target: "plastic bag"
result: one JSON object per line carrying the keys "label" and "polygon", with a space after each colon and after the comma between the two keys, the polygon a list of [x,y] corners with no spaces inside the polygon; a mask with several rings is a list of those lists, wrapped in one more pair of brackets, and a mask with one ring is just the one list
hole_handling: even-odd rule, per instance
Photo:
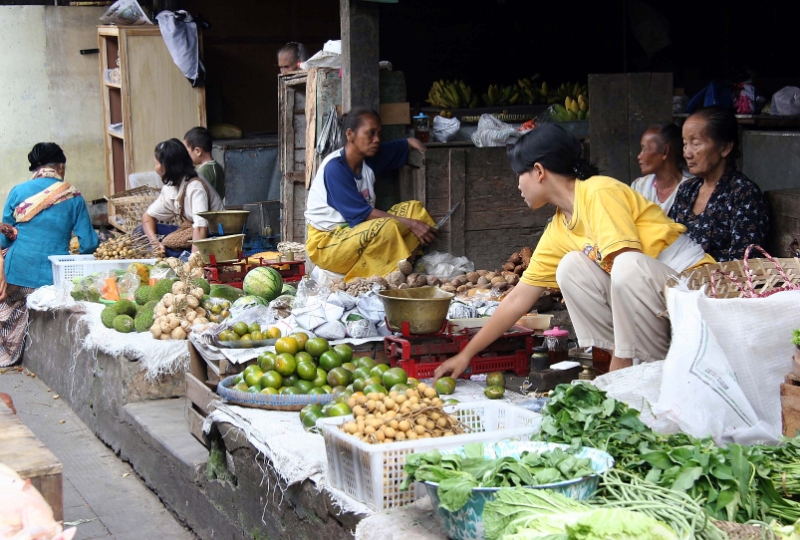
{"label": "plastic bag", "polygon": [[316,335],[331,341],[340,340],[345,338],[347,334],[345,324],[338,320],[330,321],[324,323],[317,328],[315,330]]}
{"label": "plastic bag", "polygon": [[791,86],[787,86],[776,92],[773,96],[770,110],[770,114],[775,115],[800,115],[800,88]]}
{"label": "plastic bag", "polygon": [[150,273],[150,283],[154,283],[155,281],[159,281],[165,279],[172,279],[178,277],[175,271],[165,263],[158,263],[151,268]]}
{"label": "plastic bag", "polygon": [[120,300],[123,299],[133,301],[135,300],[135,292],[139,287],[141,283],[140,277],[134,273],[126,273],[117,279],[117,287]]}
{"label": "plastic bag", "polygon": [[358,315],[354,315],[345,321],[347,336],[358,339],[362,339],[377,336],[378,334],[375,323]]}
{"label": "plastic bag", "polygon": [[472,134],[471,138],[476,147],[492,147],[505,146],[510,139],[517,139],[520,135],[517,129],[499,120],[491,114],[482,114],[479,120],[476,132]]}
{"label": "plastic bag", "polygon": [[458,319],[474,318],[478,316],[476,308],[460,301],[453,301],[448,309],[447,320]]}
{"label": "plastic bag", "polygon": [[296,297],[288,295],[284,295],[277,298],[269,303],[269,307],[275,311],[277,317],[284,319],[291,316]]}
{"label": "plastic bag", "polygon": [[377,325],[385,319],[385,311],[383,303],[379,296],[373,291],[360,296],[357,305],[358,312],[364,317]]}
{"label": "plastic bag", "polygon": [[461,124],[459,118],[445,118],[441,116],[436,116],[433,120],[433,136],[435,141],[440,142],[448,142],[454,138],[460,128]]}
{"label": "plastic bag", "polygon": [[465,257],[457,257],[450,254],[436,251],[431,251],[430,253],[420,258],[415,265],[414,271],[421,274],[429,275],[433,275],[440,279],[449,281],[458,276],[474,271],[474,264]]}
{"label": "plastic bag", "polygon": [[358,302],[358,298],[351,295],[342,291],[338,291],[332,294],[329,300],[335,297],[340,304],[344,307],[345,311],[349,311],[356,307]]}
{"label": "plastic bag", "polygon": [[301,308],[311,304],[321,304],[325,302],[330,294],[330,290],[328,286],[320,283],[313,279],[305,276],[299,283],[297,287],[296,298],[294,308]]}
{"label": "plastic bag", "polygon": [[141,25],[151,25],[153,24],[145,12],[136,0],[117,0],[99,19],[105,24],[112,24],[120,26]]}

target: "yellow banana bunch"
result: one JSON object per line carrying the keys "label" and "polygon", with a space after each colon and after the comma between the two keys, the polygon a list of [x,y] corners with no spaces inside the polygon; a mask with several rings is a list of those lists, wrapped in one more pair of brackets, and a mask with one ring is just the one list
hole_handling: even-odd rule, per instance
{"label": "yellow banana bunch", "polygon": [[478,104],[478,96],[473,92],[472,88],[468,86],[461,80],[451,81],[440,80],[434,82],[429,92],[426,102],[433,106],[438,108],[449,109],[471,107],[476,107]]}

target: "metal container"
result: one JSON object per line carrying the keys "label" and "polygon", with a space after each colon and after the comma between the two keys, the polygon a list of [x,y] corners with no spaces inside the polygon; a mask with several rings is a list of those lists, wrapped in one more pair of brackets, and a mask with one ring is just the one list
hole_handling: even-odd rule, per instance
{"label": "metal container", "polygon": [[417,288],[390,290],[382,291],[378,293],[383,301],[389,328],[394,331],[400,331],[404,321],[409,322],[411,334],[431,334],[440,331],[447,314],[451,301],[454,295],[435,287],[421,287]]}
{"label": "metal container", "polygon": [[225,207],[240,206],[257,201],[280,199],[282,177],[279,166],[280,158],[279,138],[277,134],[262,134],[258,136],[238,139],[214,140],[211,156],[224,168],[225,178]]}
{"label": "metal container", "polygon": [[222,225],[222,235],[233,235],[243,233],[247,221],[250,213],[250,210],[226,210],[222,211],[218,211],[198,212],[197,215],[205,219],[209,222],[209,234],[219,234],[219,226]]}
{"label": "metal container", "polygon": [[205,264],[210,264],[210,256],[213,255],[218,263],[238,260],[242,252],[242,248],[245,235],[243,233],[234,235],[224,236],[191,241],[190,243],[197,246]]}

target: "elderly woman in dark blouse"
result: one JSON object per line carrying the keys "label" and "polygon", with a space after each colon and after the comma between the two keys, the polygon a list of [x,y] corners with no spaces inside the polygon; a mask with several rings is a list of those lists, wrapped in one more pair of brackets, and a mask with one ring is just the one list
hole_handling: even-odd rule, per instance
{"label": "elderly woman in dark blouse", "polygon": [[668,216],[687,227],[687,235],[702,246],[704,250],[719,262],[742,259],[746,248],[750,244],[763,245],[768,232],[769,222],[768,210],[763,194],[757,185],[736,169],[735,160],[738,153],[738,125],[733,113],[719,107],[709,107],[698,111],[688,118],[682,128],[684,153],[690,173],[695,177],[685,181],[679,186],[675,201]]}

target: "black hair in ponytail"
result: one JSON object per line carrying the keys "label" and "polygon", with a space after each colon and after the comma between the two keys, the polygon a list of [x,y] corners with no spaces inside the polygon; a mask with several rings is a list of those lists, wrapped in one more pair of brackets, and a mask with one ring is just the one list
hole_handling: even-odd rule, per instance
{"label": "black hair in ponytail", "polygon": [[531,170],[535,163],[539,163],[546,169],[563,176],[585,180],[599,173],[598,169],[587,161],[581,158],[582,148],[580,141],[557,124],[543,124],[521,137],[517,143],[507,148],[507,153],[510,164],[515,173],[520,175]]}

